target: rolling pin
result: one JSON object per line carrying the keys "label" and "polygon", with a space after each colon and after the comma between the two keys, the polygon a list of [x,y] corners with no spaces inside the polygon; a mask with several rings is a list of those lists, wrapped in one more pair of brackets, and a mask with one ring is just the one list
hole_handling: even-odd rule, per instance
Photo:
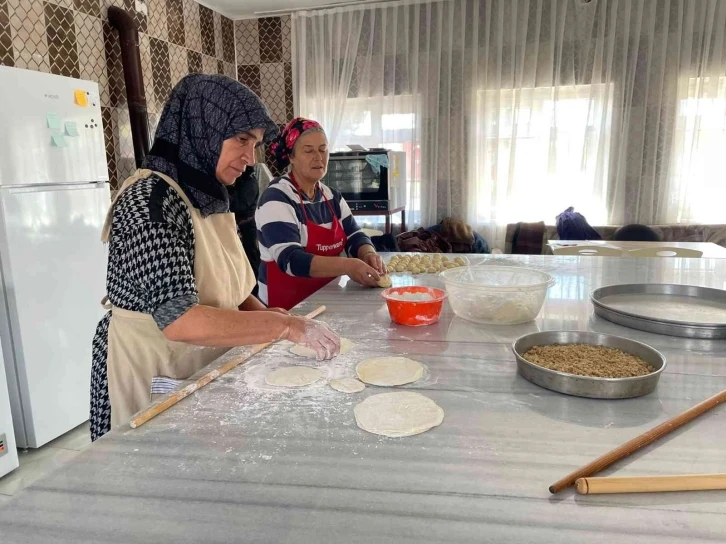
{"label": "rolling pin", "polygon": [[[246,361],[272,344],[273,342],[254,345],[250,352],[236,359],[234,359],[215,369],[207,373],[194,382],[171,394],[159,402],[138,413],[131,419],[130,424],[131,428],[137,428],[168,409],[195,392]],[[321,306],[315,310],[306,315],[305,317],[312,319],[324,312],[327,307]]]}
{"label": "rolling pin", "polygon": [[596,459],[555,483],[549,489],[550,493],[555,494],[572,485],[579,479],[591,476],[603,470],[614,463],[624,458],[684,425],[711,409],[726,401],[726,389],[648,431],[636,437]]}
{"label": "rolling pin", "polygon": [[646,477],[607,477],[581,478],[576,481],[576,490],[581,494],[641,493],[656,492],[696,491],[705,490],[726,490],[726,474],[698,474],[694,475],[677,475]]}

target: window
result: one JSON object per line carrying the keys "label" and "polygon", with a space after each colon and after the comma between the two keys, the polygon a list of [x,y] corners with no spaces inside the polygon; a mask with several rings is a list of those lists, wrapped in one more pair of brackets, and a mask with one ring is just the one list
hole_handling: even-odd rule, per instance
{"label": "window", "polygon": [[726,184],[723,180],[723,173],[726,169],[726,77],[685,78],[679,82],[679,98],[677,107],[668,196],[669,201],[667,221],[677,223],[685,222],[714,223],[719,224],[724,222],[723,204],[726,200]]}
{"label": "window", "polygon": [[607,219],[607,187],[612,118],[612,84],[528,88],[482,91],[478,92],[474,142],[475,163],[473,187],[475,194],[476,216],[481,225],[504,225],[508,223],[544,221],[553,225],[556,216],[569,206],[573,206],[593,224],[604,224]]}
{"label": "window", "polygon": [[[397,95],[393,96],[379,96],[367,98],[348,98],[342,109],[343,116],[339,131],[335,135],[330,134],[334,139],[331,143],[331,151],[349,151],[348,144],[354,144],[369,148],[377,147],[406,152],[407,222],[409,228],[420,223],[421,178],[420,145],[419,101],[415,95]],[[332,104],[325,105],[324,101],[311,100],[305,110],[310,118],[323,120],[332,118]]]}

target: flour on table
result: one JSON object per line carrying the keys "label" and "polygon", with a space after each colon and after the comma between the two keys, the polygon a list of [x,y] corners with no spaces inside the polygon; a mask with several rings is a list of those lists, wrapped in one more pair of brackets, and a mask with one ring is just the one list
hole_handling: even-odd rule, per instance
{"label": "flour on table", "polygon": [[380,357],[363,361],[357,365],[356,370],[359,379],[363,382],[374,385],[383,386],[392,386],[401,385],[417,381],[423,376],[423,366],[419,362],[403,357]]}
{"label": "flour on table", "polygon": [[265,378],[265,382],[270,385],[285,387],[300,387],[312,384],[321,378],[323,373],[320,369],[304,366],[291,366],[277,369],[267,374]]}
{"label": "flour on table", "polygon": [[365,384],[355,378],[349,377],[348,378],[334,379],[329,382],[330,387],[337,391],[345,393],[356,393],[365,390]]}
{"label": "flour on table", "polygon": [[[299,345],[295,345],[289,349],[289,352],[299,356],[312,358],[316,358],[316,352],[313,350],[304,346]],[[350,352],[354,348],[355,344],[350,340],[346,338],[340,338],[341,342],[339,355],[344,355]]]}
{"label": "flour on table", "polygon": [[418,393],[412,392],[395,392],[373,395],[367,398],[353,409],[358,427],[370,433],[391,437],[405,437],[422,433],[441,424],[444,417],[444,411],[432,400]]}

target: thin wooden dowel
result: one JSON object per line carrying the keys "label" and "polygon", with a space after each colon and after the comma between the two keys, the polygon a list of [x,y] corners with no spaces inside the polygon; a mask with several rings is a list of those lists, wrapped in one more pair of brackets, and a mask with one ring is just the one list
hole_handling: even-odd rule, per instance
{"label": "thin wooden dowel", "polygon": [[578,479],[588,477],[598,473],[614,463],[628,456],[638,450],[675,430],[713,408],[726,401],[726,389],[684,412],[672,418],[605,454],[570,474],[549,487],[549,491],[554,494],[575,484]]}
{"label": "thin wooden dowel", "polygon": [[581,478],[576,481],[576,490],[581,494],[643,493],[652,492],[668,492],[714,490],[726,490],[726,474],[713,474],[677,475],[646,477],[609,477]]}
{"label": "thin wooden dowel", "polygon": [[[272,344],[273,342],[254,345],[251,351],[240,357],[232,360],[217,368],[207,373],[194,382],[171,394],[159,402],[136,414],[131,420],[130,424],[131,428],[136,428],[142,425],[168,409],[195,392],[246,361]],[[304,317],[312,319],[324,312],[327,307],[321,306]]]}

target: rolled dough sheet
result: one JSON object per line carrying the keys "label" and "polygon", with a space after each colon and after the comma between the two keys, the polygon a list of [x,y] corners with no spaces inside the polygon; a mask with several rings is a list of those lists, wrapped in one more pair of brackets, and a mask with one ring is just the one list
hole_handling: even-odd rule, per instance
{"label": "rolled dough sheet", "polygon": [[362,361],[355,369],[359,379],[363,382],[374,385],[383,386],[392,386],[401,385],[414,382],[420,379],[423,374],[423,366],[419,362],[403,357],[380,357]]}
{"label": "rolled dough sheet", "polygon": [[374,395],[367,398],[353,409],[357,425],[362,429],[371,433],[391,437],[405,437],[422,433],[442,423],[445,411],[432,400],[416,392],[393,392]]}
{"label": "rolled dough sheet", "polygon": [[603,298],[602,302],[618,310],[651,318],[692,323],[715,324],[726,324],[726,304],[716,301],[710,301],[687,296],[661,295],[615,295]]}
{"label": "rolled dough sheet", "polygon": [[346,393],[356,393],[364,390],[366,385],[355,378],[349,377],[350,378],[335,379],[330,381],[329,385],[335,390]]}
{"label": "rolled dough sheet", "polygon": [[[316,354],[314,350],[300,345],[295,345],[290,348],[289,352],[299,356],[311,358],[316,358]],[[345,338],[341,338],[341,343],[339,355],[344,355],[350,352],[354,348],[355,344],[350,340]]]}
{"label": "rolled dough sheet", "polygon": [[304,366],[292,366],[288,367],[283,367],[268,373],[265,379],[266,384],[283,387],[300,387],[309,385],[320,379],[323,373],[320,369]]}

